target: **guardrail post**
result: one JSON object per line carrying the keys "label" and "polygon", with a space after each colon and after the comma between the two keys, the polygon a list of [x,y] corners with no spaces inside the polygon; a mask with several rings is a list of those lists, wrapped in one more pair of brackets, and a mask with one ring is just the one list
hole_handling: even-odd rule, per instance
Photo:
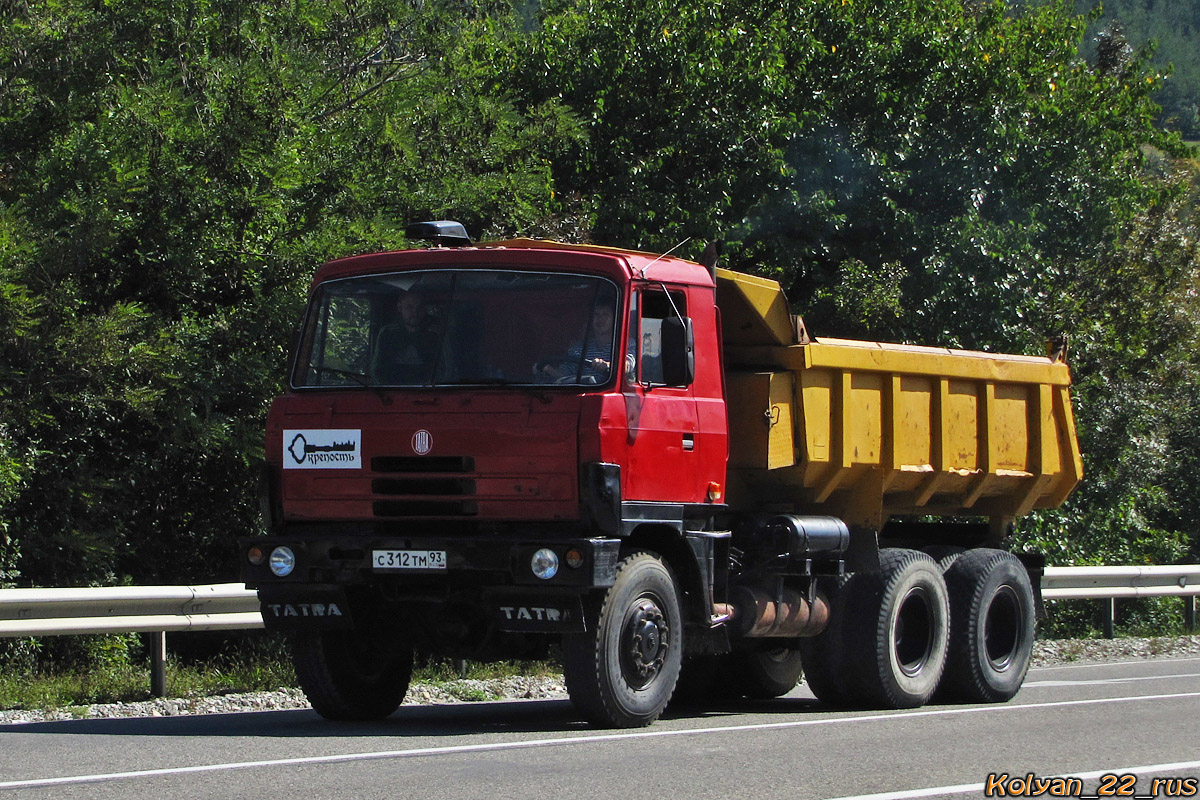
{"label": "guardrail post", "polygon": [[1197,596],[1185,596],[1185,626],[1188,633],[1193,634],[1196,630],[1196,608]]}
{"label": "guardrail post", "polygon": [[1106,639],[1114,639],[1115,635],[1116,598],[1108,598],[1107,603],[1107,614],[1103,624],[1104,635]]}
{"label": "guardrail post", "polygon": [[151,633],[151,693],[153,697],[160,698],[165,697],[166,691],[166,635],[164,631],[156,631]]}

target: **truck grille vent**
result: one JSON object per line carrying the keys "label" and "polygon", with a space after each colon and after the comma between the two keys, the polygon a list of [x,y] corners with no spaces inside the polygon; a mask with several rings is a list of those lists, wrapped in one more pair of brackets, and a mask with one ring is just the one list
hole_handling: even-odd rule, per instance
{"label": "truck grille vent", "polygon": [[378,501],[373,504],[373,510],[376,517],[452,517],[475,516],[478,512],[476,502],[470,501],[397,500],[392,501]]}
{"label": "truck grille vent", "polygon": [[467,479],[435,477],[433,478],[378,479],[372,480],[372,490],[373,494],[392,495],[421,495],[450,496],[473,495],[477,492],[475,479]]}
{"label": "truck grille vent", "polygon": [[475,471],[473,457],[439,456],[381,456],[371,459],[371,470],[378,473],[470,473]]}

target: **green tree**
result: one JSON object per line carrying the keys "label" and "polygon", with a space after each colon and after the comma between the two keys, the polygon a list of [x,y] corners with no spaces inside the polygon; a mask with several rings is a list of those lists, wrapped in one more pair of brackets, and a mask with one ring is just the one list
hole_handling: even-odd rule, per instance
{"label": "green tree", "polygon": [[257,472],[266,402],[279,391],[288,339],[303,302],[307,274],[323,258],[403,244],[402,222],[457,214],[478,225],[519,226],[547,216],[552,194],[547,161],[573,138],[572,121],[550,102],[519,114],[500,97],[487,94],[465,48],[493,24],[488,15],[396,0],[270,2],[94,3],[66,0],[53,4],[16,4],[0,33],[0,255],[0,303],[17,311],[0,326],[4,436],[0,443],[0,521],[24,581],[42,584],[108,581],[127,574],[139,582],[231,579],[233,540],[257,527]]}
{"label": "green tree", "polygon": [[[1064,560],[1097,553],[1115,559],[1171,559],[1181,554],[1183,500],[1165,481],[1180,453],[1167,454],[1163,441],[1184,441],[1187,424],[1166,425],[1198,383],[1191,355],[1195,320],[1172,311],[1194,286],[1196,262],[1180,196],[1184,184],[1169,161],[1185,153],[1178,140],[1157,128],[1153,95],[1163,79],[1142,54],[1115,47],[1105,63],[1092,66],[1079,55],[1088,22],[1063,1],[1015,11],[1004,3],[951,0],[743,3],[735,0],[682,7],[670,3],[596,0],[547,6],[541,30],[518,50],[512,73],[526,103],[560,98],[586,121],[591,139],[586,158],[559,166],[559,181],[586,199],[596,239],[663,249],[690,235],[693,255],[706,237],[724,237],[731,264],[780,278],[816,335],[845,335],[1039,354],[1048,335],[1065,333],[1072,343],[1088,481],[1066,511],[1026,522],[1028,534]],[[1032,531],[1039,526],[1066,532],[1071,544]],[[1171,250],[1171,262],[1144,259],[1147,250]]]}
{"label": "green tree", "polygon": [[1021,10],[995,0],[785,0],[480,2],[193,0],[169,4],[9,3],[0,36],[0,566],[0,580],[47,583],[225,579],[232,576],[232,539],[258,525],[255,497],[263,411],[285,372],[286,347],[314,264],[331,256],[402,245],[401,223],[420,218],[458,217],[475,233],[555,235],[656,249],[698,255],[706,239],[724,238],[728,264],[779,277],[814,332],[1036,353],[1047,333],[1070,335],[1088,480],[1065,510],[1028,520],[1021,539],[1067,558],[1167,559],[1180,555],[1196,522],[1188,495],[1200,458],[1195,430],[1197,238],[1178,141],[1156,126],[1161,78],[1145,51],[1115,47],[1090,63],[1080,56],[1088,25],[1065,0]]}
{"label": "green tree", "polygon": [[1161,105],[1160,122],[1173,130],[1181,131],[1188,139],[1200,138],[1200,51],[1197,47],[1197,39],[1200,35],[1200,9],[1191,0],[1106,0],[1102,3],[1091,0],[1077,0],[1076,6],[1080,13],[1090,13],[1096,17],[1083,44],[1085,53],[1090,56],[1104,46],[1106,33],[1115,24],[1119,26],[1126,41],[1135,49],[1150,48],[1154,64],[1170,75],[1155,92],[1155,100]]}

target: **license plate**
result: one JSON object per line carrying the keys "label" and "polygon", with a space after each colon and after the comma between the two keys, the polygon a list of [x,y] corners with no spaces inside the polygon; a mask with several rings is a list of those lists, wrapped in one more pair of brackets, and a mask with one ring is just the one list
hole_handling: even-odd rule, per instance
{"label": "license plate", "polygon": [[447,569],[446,556],[446,551],[442,550],[372,550],[372,563],[375,570],[443,570]]}

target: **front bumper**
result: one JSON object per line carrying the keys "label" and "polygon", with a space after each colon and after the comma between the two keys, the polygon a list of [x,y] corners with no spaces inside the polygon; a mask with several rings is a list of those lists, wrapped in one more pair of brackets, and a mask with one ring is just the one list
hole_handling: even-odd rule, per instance
{"label": "front bumper", "polygon": [[[563,633],[585,630],[583,598],[592,590],[614,584],[621,540],[600,538],[457,537],[317,534],[304,536],[277,536],[240,540],[242,575],[247,586],[258,591],[266,627],[277,630],[319,630],[386,626],[404,618],[408,624],[426,628],[427,639],[433,641],[460,623],[478,633],[463,635],[485,641],[484,630],[537,633]],[[375,551],[445,552],[445,568],[388,569],[375,567]],[[268,556],[275,547],[288,547],[295,555],[295,568],[283,578],[272,573],[266,562],[256,565],[247,556],[252,547]],[[531,567],[532,555],[545,547],[559,554],[559,572],[549,579],[536,578]],[[577,566],[570,567],[565,554],[572,549],[582,557]],[[454,620],[442,623],[448,613]]]}
{"label": "front bumper", "polygon": [[[440,584],[485,587],[539,587],[584,590],[612,586],[619,557],[620,540],[603,538],[554,539],[506,537],[369,536],[319,535],[302,536],[276,536],[239,540],[242,577],[249,588],[272,590],[292,585],[372,585],[397,589],[407,586],[433,589]],[[445,551],[445,568],[382,569],[374,567],[373,554],[377,551]],[[266,563],[252,564],[246,553],[254,547],[269,555],[275,547],[286,546],[295,554],[295,569],[284,578],[273,574]],[[559,558],[559,571],[548,580],[534,576],[530,563],[535,552],[545,547],[555,551]],[[566,555],[572,549],[583,558],[577,567],[569,566]]]}

